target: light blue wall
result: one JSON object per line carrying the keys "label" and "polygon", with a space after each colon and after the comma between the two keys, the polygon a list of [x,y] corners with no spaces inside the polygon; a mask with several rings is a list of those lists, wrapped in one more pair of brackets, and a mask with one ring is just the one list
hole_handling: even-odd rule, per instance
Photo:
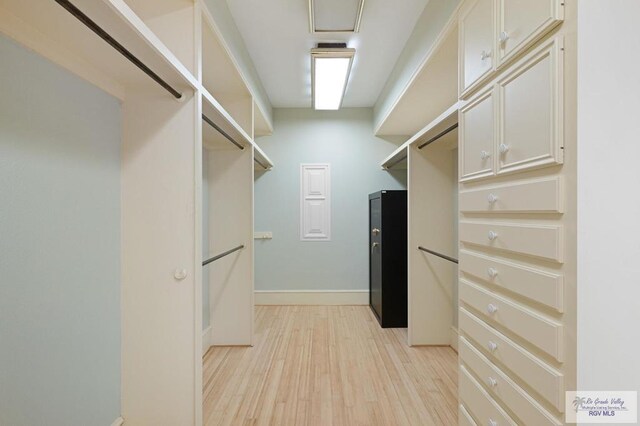
{"label": "light blue wall", "polygon": [[222,36],[229,48],[233,53],[234,58],[239,66],[253,93],[255,101],[263,112],[268,122],[272,123],[272,109],[270,101],[248,52],[243,38],[236,25],[227,3],[227,0],[205,0],[205,3],[211,14]]}
{"label": "light blue wall", "polygon": [[461,0],[430,0],[418,20],[393,69],[374,106],[374,122],[377,127],[401,94],[418,68],[427,56],[432,46],[457,7]]}
{"label": "light blue wall", "polygon": [[0,35],[0,362],[0,425],[14,426],[33,425],[65,426],[110,425],[120,414],[120,155],[121,113],[117,100]]}
{"label": "light blue wall", "polygon": [[[255,231],[273,231],[273,240],[256,241],[255,254],[255,286],[257,290],[329,290],[368,289],[368,194],[383,189],[404,189],[406,182],[406,171],[394,176],[380,169],[380,162],[395,149],[396,145],[372,135],[372,110],[367,108],[354,108],[331,112],[321,112],[308,109],[274,109],[274,133],[270,136],[259,138],[258,142],[276,165],[272,171],[256,173],[255,200]],[[332,219],[332,242],[301,242],[299,236],[299,185],[300,163],[331,163]]]}

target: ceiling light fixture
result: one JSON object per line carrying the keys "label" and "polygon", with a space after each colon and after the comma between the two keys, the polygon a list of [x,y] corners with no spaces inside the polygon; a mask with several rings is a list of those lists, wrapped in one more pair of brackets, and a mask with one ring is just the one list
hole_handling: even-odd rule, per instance
{"label": "ceiling light fixture", "polygon": [[319,44],[318,48],[311,49],[312,98],[312,104],[314,109],[319,110],[337,110],[341,107],[355,53],[355,49],[346,48],[346,44]]}

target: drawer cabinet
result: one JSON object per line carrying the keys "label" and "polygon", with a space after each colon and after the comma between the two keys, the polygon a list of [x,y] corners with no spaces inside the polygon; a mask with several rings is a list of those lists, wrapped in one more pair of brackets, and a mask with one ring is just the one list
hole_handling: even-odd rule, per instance
{"label": "drawer cabinet", "polygon": [[460,301],[482,313],[485,317],[518,335],[557,360],[562,362],[562,348],[563,326],[540,315],[525,307],[467,281],[462,278],[459,289]]}
{"label": "drawer cabinet", "polygon": [[459,375],[459,396],[472,415],[477,421],[477,423],[490,426],[517,425],[501,407],[493,399],[471,375],[464,366],[460,366]]}
{"label": "drawer cabinet", "polygon": [[498,44],[498,59],[499,65],[503,65],[508,62],[533,44],[562,21],[563,17],[563,0],[497,0],[497,13],[496,37]]}
{"label": "drawer cabinet", "polygon": [[465,407],[461,404],[459,406],[458,416],[459,420],[458,422],[459,426],[475,426],[477,425],[468,412]]}
{"label": "drawer cabinet", "polygon": [[498,112],[499,122],[497,154],[498,158],[497,173],[501,174],[562,163],[563,157],[561,152],[563,147],[562,134],[562,43],[558,38],[547,42],[512,68],[497,82],[498,94]]}
{"label": "drawer cabinet", "polygon": [[507,368],[550,403],[560,411],[564,411],[564,375],[552,368],[525,349],[468,311],[464,308],[460,308],[459,315],[459,328],[462,334],[468,337],[484,349],[490,359],[498,361]]}
{"label": "drawer cabinet", "polygon": [[464,273],[478,278],[552,308],[558,312],[563,312],[563,275],[545,271],[532,267],[465,250],[461,250],[459,254],[459,269]]}
{"label": "drawer cabinet", "polygon": [[494,91],[490,90],[481,94],[459,111],[459,124],[460,137],[463,142],[460,152],[460,180],[465,181],[494,175],[495,126],[494,121]]}
{"label": "drawer cabinet", "polygon": [[563,233],[560,225],[542,225],[490,222],[477,222],[459,221],[459,238],[463,243],[470,244],[542,258],[562,263],[563,259]]}
{"label": "drawer cabinet", "polygon": [[476,88],[494,69],[494,22],[494,0],[472,0],[460,16],[459,25],[459,36],[460,42],[464,49],[460,49],[459,66],[459,88],[462,96]]}
{"label": "drawer cabinet", "polygon": [[498,367],[494,365],[471,344],[464,337],[460,337],[459,346],[459,355],[462,362],[478,377],[485,381],[486,386],[492,396],[516,414],[523,424],[532,425],[542,425],[561,426],[561,422],[545,409],[531,396],[511,379],[502,371]]}
{"label": "drawer cabinet", "polygon": [[509,183],[505,185],[500,185],[459,192],[459,208],[461,212],[470,213],[563,213],[563,201],[562,178],[557,177]]}

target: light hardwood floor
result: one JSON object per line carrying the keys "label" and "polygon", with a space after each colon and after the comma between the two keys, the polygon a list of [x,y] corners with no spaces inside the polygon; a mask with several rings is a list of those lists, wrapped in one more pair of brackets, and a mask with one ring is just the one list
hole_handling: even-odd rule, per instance
{"label": "light hardwood floor", "polygon": [[256,338],[254,347],[212,347],[204,357],[204,421],[205,425],[392,425],[457,425],[457,354],[449,347],[407,347],[405,329],[381,329],[367,306],[258,306],[256,310]]}

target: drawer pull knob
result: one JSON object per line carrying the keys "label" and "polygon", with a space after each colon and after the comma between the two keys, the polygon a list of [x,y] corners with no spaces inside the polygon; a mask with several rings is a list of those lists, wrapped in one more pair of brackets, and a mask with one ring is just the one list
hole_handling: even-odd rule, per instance
{"label": "drawer pull knob", "polygon": [[493,231],[489,231],[488,235],[488,239],[491,241],[493,241],[498,238],[498,234],[497,233]]}
{"label": "drawer pull knob", "polygon": [[489,314],[493,314],[498,311],[498,307],[493,304],[489,303],[487,307],[487,311]]}
{"label": "drawer pull knob", "polygon": [[498,426],[498,424],[495,420],[491,419],[489,419],[488,426]]}
{"label": "drawer pull knob", "polygon": [[499,36],[499,42],[503,44],[509,39],[509,36],[507,32],[506,31],[502,31]]}
{"label": "drawer pull knob", "polygon": [[495,387],[499,384],[498,383],[496,379],[492,377],[488,377],[488,383],[490,387]]}
{"label": "drawer pull knob", "polygon": [[488,276],[493,279],[494,278],[498,275],[498,271],[494,268],[490,267],[487,271]]}
{"label": "drawer pull knob", "polygon": [[481,54],[481,61],[483,61],[491,57],[491,51],[486,52],[488,51],[483,50]]}
{"label": "drawer pull knob", "polygon": [[490,204],[494,204],[498,199],[498,198],[499,197],[492,193],[490,193],[487,198],[487,200]]}
{"label": "drawer pull knob", "polygon": [[497,348],[498,346],[495,342],[491,341],[489,341],[487,345],[488,348],[490,352],[494,352]]}
{"label": "drawer pull knob", "polygon": [[499,150],[501,154],[506,154],[509,150],[509,146],[503,143],[501,143],[499,147]]}
{"label": "drawer pull knob", "polygon": [[488,152],[483,150],[480,152],[480,156],[482,160],[485,160],[487,159],[492,155]]}

